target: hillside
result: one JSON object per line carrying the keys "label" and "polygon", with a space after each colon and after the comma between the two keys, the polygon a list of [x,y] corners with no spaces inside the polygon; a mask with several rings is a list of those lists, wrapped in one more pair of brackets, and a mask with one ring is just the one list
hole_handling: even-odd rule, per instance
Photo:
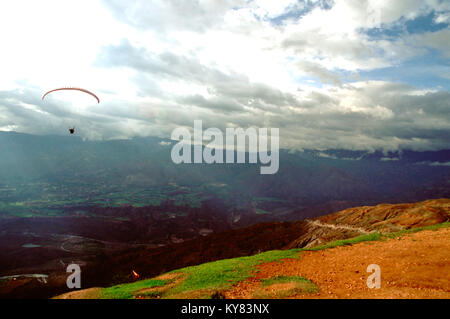
{"label": "hillside", "polygon": [[[218,261],[178,270],[147,280],[105,288],[94,288],[67,293],[56,297],[57,299],[128,298],[144,299],[149,298],[240,298],[272,299],[277,298],[369,298],[450,298],[450,256],[448,252],[450,248],[450,223],[444,223],[423,228],[375,236],[361,236],[351,240],[333,242],[313,249],[296,249],[281,251],[272,251],[252,256]],[[379,265],[382,271],[382,289],[369,289],[366,285],[366,279],[369,275],[365,268],[372,263]]]}
{"label": "hillside", "polygon": [[381,204],[374,206],[366,206],[347,209],[338,212],[313,219],[308,221],[308,231],[287,246],[285,248],[292,248],[313,247],[337,239],[344,239],[373,232],[386,233],[398,231],[418,227],[428,226],[448,221],[450,209],[450,203],[448,199],[441,199],[439,200],[432,200],[416,203],[390,204]]}
{"label": "hillside", "polygon": [[[224,293],[226,298],[253,298],[257,297],[272,298],[286,297],[291,298],[340,298],[370,298],[397,298],[439,298],[450,299],[450,230],[448,222],[440,228],[434,227],[429,227],[422,231],[404,234],[400,233],[387,236],[385,240],[377,241],[369,241],[351,245],[338,246],[332,249],[323,249],[312,251],[302,251],[300,259],[284,259],[283,263],[273,262],[258,265],[257,271],[253,277],[240,282]],[[261,286],[261,282],[280,277],[289,278],[306,278],[318,288],[311,293],[295,289],[292,280],[280,285]],[[371,274],[367,272],[367,265],[378,264],[381,271],[381,289],[369,289],[366,284],[367,277]]]}
{"label": "hillside", "polygon": [[[226,259],[211,263],[177,270],[155,278],[105,289],[89,290],[93,297],[118,298],[153,297],[201,298],[206,297],[252,297],[253,290],[246,288],[249,282],[269,280],[263,284],[269,286],[275,284],[302,287],[312,293],[319,293],[318,297],[323,297],[323,282],[308,273],[304,275],[294,274],[295,267],[283,268],[287,263],[270,263],[281,259],[290,258],[289,263],[303,262],[311,249],[319,250],[367,241],[374,241],[381,246],[374,251],[374,263],[386,260],[397,260],[401,254],[411,259],[405,267],[415,267],[414,265],[425,265],[427,274],[438,271],[437,266],[443,274],[448,264],[449,233],[447,229],[450,212],[450,199],[441,199],[416,203],[391,205],[387,204],[352,208],[312,220],[288,223],[263,224],[240,230],[207,236],[200,241],[195,240],[178,245],[180,256],[192,256],[189,251],[206,261],[235,256],[252,255],[235,259]],[[144,271],[145,261],[154,260],[147,256],[136,253],[132,255],[121,255],[112,268],[121,264],[123,269],[132,264],[148,278]],[[356,274],[361,273],[361,269],[369,255],[364,253],[365,249],[354,248],[358,250],[348,253],[356,261],[361,260],[359,268],[354,270]],[[429,236],[422,237],[426,232],[411,235],[410,246],[391,238],[403,236],[410,238],[408,234],[425,229],[441,229]],[[337,255],[314,261],[319,264],[337,265],[336,260],[345,261],[344,254],[341,260]],[[261,270],[267,265],[280,265],[266,278]],[[282,249],[254,255],[258,246],[258,240],[266,245],[260,251],[271,249]],[[337,272],[332,269],[327,269],[320,278],[325,281]],[[62,297],[88,297],[83,293],[73,292]],[[263,289],[258,296],[263,298],[267,292]],[[326,254],[332,253],[338,249],[325,250]],[[425,251],[427,246],[431,250],[427,253],[413,253]],[[251,279],[258,268],[258,277]],[[309,268],[313,273],[315,268],[314,264]],[[165,258],[161,255],[158,261],[162,262]],[[343,266],[355,264],[343,262]],[[382,260],[375,256],[379,252]],[[362,243],[348,248],[359,247]],[[444,280],[444,290],[448,288]],[[284,236],[276,237],[277,232]],[[436,257],[428,258],[429,253]],[[346,297],[338,294],[333,296]],[[219,242],[219,235],[223,236]],[[186,265],[193,264],[187,261]]]}

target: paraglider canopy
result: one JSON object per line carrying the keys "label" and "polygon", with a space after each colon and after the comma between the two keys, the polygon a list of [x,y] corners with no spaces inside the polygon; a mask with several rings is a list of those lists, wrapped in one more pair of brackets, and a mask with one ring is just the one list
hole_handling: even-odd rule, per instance
{"label": "paraglider canopy", "polygon": [[[86,93],[92,96],[96,99],[98,103],[100,103],[100,99],[93,93],[87,90],[82,88],[72,87],[65,87],[61,88],[58,88],[51,90],[47,92],[42,96],[42,100],[49,94],[56,91],[69,90],[74,90]],[[73,135],[75,131],[75,127],[71,128],[69,128],[69,131],[71,135]]]}
{"label": "paraglider canopy", "polygon": [[85,89],[73,87],[66,87],[62,88],[59,88],[51,90],[47,92],[42,96],[42,100],[50,93],[57,91],[66,90],[75,90],[83,92],[89,94],[94,97],[97,101],[99,103],[100,103],[100,99],[93,93]]}

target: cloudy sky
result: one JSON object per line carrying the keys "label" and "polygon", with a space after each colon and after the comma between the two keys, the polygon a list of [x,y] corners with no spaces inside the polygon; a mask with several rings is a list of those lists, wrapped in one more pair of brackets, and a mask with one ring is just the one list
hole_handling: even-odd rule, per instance
{"label": "cloudy sky", "polygon": [[[89,139],[129,138],[135,136],[152,136],[169,137],[174,128],[182,126],[192,127],[195,119],[203,120],[204,127],[275,127],[280,129],[280,145],[287,148],[406,149],[450,149],[450,2],[442,0],[188,0],[95,0],[63,1],[5,0],[0,3],[0,130],[40,134],[67,134],[67,128],[74,125],[82,137]],[[57,92],[41,100],[43,92],[61,86],[82,87],[95,92],[101,100],[100,105],[91,97],[78,92]]]}

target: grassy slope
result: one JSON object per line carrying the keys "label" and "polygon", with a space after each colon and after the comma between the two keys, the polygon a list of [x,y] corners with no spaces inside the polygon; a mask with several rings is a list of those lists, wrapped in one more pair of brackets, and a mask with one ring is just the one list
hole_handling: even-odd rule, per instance
{"label": "grassy slope", "polygon": [[[286,276],[282,275],[266,279],[261,280],[261,287],[253,293],[253,299],[264,299],[285,298],[296,294],[307,293],[315,293],[319,291],[318,287],[313,283],[305,278],[296,276]],[[283,290],[282,284],[286,285]]]}
{"label": "grassy slope", "polygon": [[[289,258],[300,258],[301,251],[328,249],[339,246],[356,244],[367,241],[384,240],[397,237],[424,230],[432,230],[450,226],[450,222],[425,227],[421,227],[388,234],[373,233],[345,240],[339,240],[317,247],[306,249],[281,250],[270,251],[251,256],[216,261],[173,271],[168,274],[180,274],[180,280],[174,283],[174,280],[166,280],[150,279],[128,284],[124,284],[102,289],[98,294],[98,298],[134,298],[137,296],[142,296],[142,290],[147,288],[158,288],[151,294],[143,295],[148,297],[169,298],[210,298],[214,296],[218,296],[217,293],[228,288],[235,284],[252,276],[252,273],[257,270],[256,266],[262,263],[277,261],[282,262],[282,259]],[[279,282],[286,282],[287,278],[276,278],[268,284]],[[306,281],[302,278],[289,280],[291,281]],[[165,284],[169,287],[164,288]]]}

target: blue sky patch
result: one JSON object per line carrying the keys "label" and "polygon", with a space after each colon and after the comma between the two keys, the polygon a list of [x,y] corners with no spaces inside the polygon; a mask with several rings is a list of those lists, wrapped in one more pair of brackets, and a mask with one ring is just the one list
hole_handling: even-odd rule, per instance
{"label": "blue sky patch", "polygon": [[450,90],[450,60],[443,58],[436,50],[430,50],[428,54],[406,61],[399,65],[391,67],[359,72],[359,74],[362,80],[376,80],[398,82],[404,83],[421,88],[432,88]]}
{"label": "blue sky patch", "polygon": [[449,23],[435,23],[435,20],[438,14],[434,11],[426,15],[419,16],[414,19],[408,20],[403,17],[389,25],[383,25],[382,27],[378,28],[363,29],[361,32],[367,35],[374,40],[379,39],[384,39],[388,38],[393,39],[398,38],[406,34],[412,35],[413,34],[419,34],[427,32],[434,32],[442,30],[449,27]]}

